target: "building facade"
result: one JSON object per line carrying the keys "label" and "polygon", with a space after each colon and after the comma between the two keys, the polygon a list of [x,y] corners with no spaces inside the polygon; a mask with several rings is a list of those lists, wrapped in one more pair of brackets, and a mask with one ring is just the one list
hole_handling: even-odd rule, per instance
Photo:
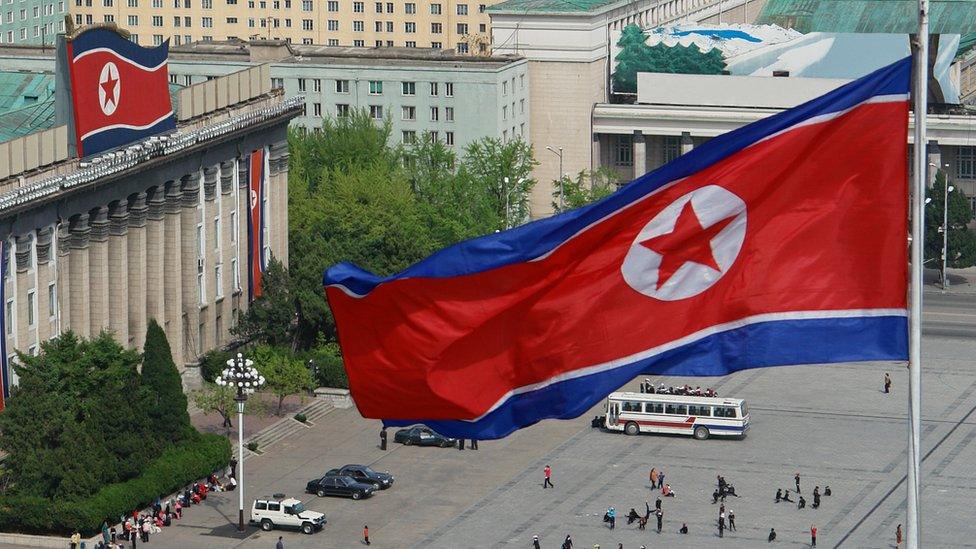
{"label": "building facade", "polygon": [[[287,124],[301,109],[301,102],[271,90],[267,67],[259,67],[181,94],[178,130],[166,138],[154,137],[119,151],[81,160],[68,158],[65,125],[0,144],[0,237],[6,269],[2,280],[4,333],[9,362],[17,351],[36,355],[42,342],[69,329],[84,338],[108,330],[125,346],[141,349],[148,320],[155,319],[166,331],[178,368],[195,362],[201,354],[230,340],[230,330],[248,306],[247,279],[248,157],[260,150],[266,159],[263,233],[267,256],[272,254],[287,263]],[[181,99],[202,97],[202,104],[191,109]]]}
{"label": "building facade", "polygon": [[0,5],[0,39],[6,43],[41,43],[46,36],[50,45],[55,32],[64,32],[63,19],[67,14],[76,25],[113,22],[129,30],[134,40],[143,45],[159,44],[168,39],[174,46],[200,41],[221,41],[235,39],[276,39],[298,44],[314,44],[355,47],[410,47],[455,49],[460,53],[488,53],[491,36],[486,8],[494,0],[479,0],[487,4],[436,0],[386,1],[350,0],[14,0]]}
{"label": "building facade", "polygon": [[[273,41],[254,41],[250,43],[198,43],[171,49],[169,64],[170,78],[175,84],[192,85],[267,62],[274,87],[283,89],[286,97],[304,96],[305,109],[293,122],[309,129],[320,128],[324,117],[341,116],[353,109],[366,109],[378,121],[390,118],[395,143],[412,141],[431,134],[460,153],[468,143],[484,137],[495,137],[505,140],[528,136],[530,115],[528,66],[525,59],[515,56],[475,57],[457,55],[452,52],[426,49],[386,48],[373,50],[294,45]],[[0,70],[53,70],[53,52],[36,46],[0,45]]]}

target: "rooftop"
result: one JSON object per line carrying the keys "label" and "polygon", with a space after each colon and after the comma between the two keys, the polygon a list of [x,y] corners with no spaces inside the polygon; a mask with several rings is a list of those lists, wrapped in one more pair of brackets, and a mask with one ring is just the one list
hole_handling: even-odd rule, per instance
{"label": "rooftop", "polygon": [[489,7],[486,10],[491,13],[517,13],[521,14],[532,13],[572,13],[580,14],[598,11],[609,6],[619,3],[625,3],[620,0],[507,0]]}
{"label": "rooftop", "polygon": [[183,61],[202,60],[237,62],[259,62],[396,67],[401,66],[440,66],[458,68],[500,68],[522,58],[514,55],[478,56],[458,54],[452,49],[389,47],[366,47],[362,48],[315,45],[298,45],[274,40],[232,41],[195,42],[187,45],[175,46],[170,49],[170,59]]}
{"label": "rooftop", "polygon": [[[757,20],[757,24],[774,24],[787,28],[792,28],[802,33],[817,32],[860,33],[914,33],[917,29],[917,0],[767,0]],[[942,34],[963,34],[976,31],[976,0],[931,0],[929,10],[930,32]]]}

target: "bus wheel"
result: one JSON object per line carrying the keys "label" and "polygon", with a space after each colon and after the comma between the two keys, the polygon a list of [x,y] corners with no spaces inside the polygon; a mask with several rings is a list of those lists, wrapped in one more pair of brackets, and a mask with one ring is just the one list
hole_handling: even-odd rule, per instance
{"label": "bus wheel", "polygon": [[624,430],[625,434],[632,436],[639,435],[640,431],[638,424],[632,421],[626,424]]}
{"label": "bus wheel", "polygon": [[709,430],[703,426],[699,426],[694,429],[694,437],[698,440],[706,440],[709,436]]}

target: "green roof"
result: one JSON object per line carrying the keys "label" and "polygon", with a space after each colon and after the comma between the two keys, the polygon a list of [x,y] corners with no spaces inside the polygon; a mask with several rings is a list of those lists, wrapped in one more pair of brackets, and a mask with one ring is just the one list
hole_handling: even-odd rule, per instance
{"label": "green roof", "polygon": [[590,12],[622,1],[620,0],[508,0],[488,7],[489,12],[527,13],[531,12],[550,13],[581,13]]}
{"label": "green roof", "polygon": [[53,97],[54,91],[54,77],[52,73],[17,71],[0,71],[0,113],[19,108],[35,103],[45,101]]}
{"label": "green roof", "polygon": [[[760,14],[756,24],[773,24],[794,29],[802,33],[817,32],[860,33],[914,33],[917,29],[917,0],[768,0]],[[976,0],[934,0],[929,4],[930,32],[945,34],[963,34],[976,31]]]}

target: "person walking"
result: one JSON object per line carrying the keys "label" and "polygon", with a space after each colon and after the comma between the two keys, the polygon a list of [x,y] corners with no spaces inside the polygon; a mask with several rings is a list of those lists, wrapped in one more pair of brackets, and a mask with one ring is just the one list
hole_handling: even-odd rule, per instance
{"label": "person walking", "polygon": [[730,509],[728,515],[728,526],[730,531],[736,531],[735,522],[735,517],[734,510]]}
{"label": "person walking", "polygon": [[719,532],[719,538],[724,537],[725,521],[725,514],[723,510],[719,516],[718,526]]}
{"label": "person walking", "polygon": [[478,440],[476,439],[470,439],[470,449],[474,450],[478,450]]}
{"label": "person walking", "polygon": [[608,509],[606,514],[609,519],[609,524],[611,530],[615,529],[615,521],[616,513],[615,508],[611,506]]}
{"label": "person walking", "polygon": [[796,490],[797,494],[801,494],[800,485],[800,476],[798,472],[796,472],[794,477]]}
{"label": "person walking", "polygon": [[380,450],[386,451],[388,446],[387,445],[387,439],[388,435],[386,427],[382,427],[380,434]]}
{"label": "person walking", "polygon": [[662,530],[663,526],[663,512],[660,508],[656,511],[657,527],[657,532],[660,534]]}
{"label": "person walking", "polygon": [[283,539],[280,535],[276,544],[275,549],[284,549]]}
{"label": "person walking", "polygon": [[892,384],[892,382],[890,378],[889,373],[886,372],[884,376],[884,380],[883,384],[884,388],[884,393],[886,394],[890,393],[890,388]]}
{"label": "person walking", "polygon": [[662,509],[662,501],[660,497],[659,496],[656,500],[655,509],[658,510]]}
{"label": "person walking", "polygon": [[71,549],[79,549],[81,539],[80,532],[76,530],[70,537],[70,543]]}
{"label": "person walking", "polygon": [[548,487],[555,487],[551,481],[551,477],[552,471],[550,465],[547,464],[544,469],[544,482],[543,487],[544,489]]}
{"label": "person walking", "polygon": [[658,483],[657,488],[659,489],[663,488],[664,484],[665,475],[663,471],[660,471],[658,475]]}
{"label": "person walking", "polygon": [[768,542],[772,542],[776,540],[777,535],[774,528],[771,528],[767,539]]}
{"label": "person walking", "polygon": [[896,548],[900,548],[903,539],[902,526],[903,525],[899,524],[896,529]]}
{"label": "person walking", "polygon": [[463,451],[465,448],[465,439],[463,438],[459,438],[458,441],[458,447],[459,451]]}
{"label": "person walking", "polygon": [[540,541],[538,535],[533,535],[533,549],[541,549]]}
{"label": "person walking", "polygon": [[571,535],[567,534],[565,539],[562,545],[561,549],[572,549],[573,545],[573,542],[571,538]]}
{"label": "person walking", "polygon": [[816,526],[812,524],[810,528],[811,542],[811,547],[816,547],[817,545],[817,530]]}
{"label": "person walking", "polygon": [[368,525],[364,525],[363,531],[363,535],[364,539],[363,540],[366,545],[371,545],[371,543],[369,537],[369,532]]}
{"label": "person walking", "polygon": [[652,488],[656,488],[657,485],[658,475],[656,468],[653,468],[650,470],[649,477],[651,485]]}

